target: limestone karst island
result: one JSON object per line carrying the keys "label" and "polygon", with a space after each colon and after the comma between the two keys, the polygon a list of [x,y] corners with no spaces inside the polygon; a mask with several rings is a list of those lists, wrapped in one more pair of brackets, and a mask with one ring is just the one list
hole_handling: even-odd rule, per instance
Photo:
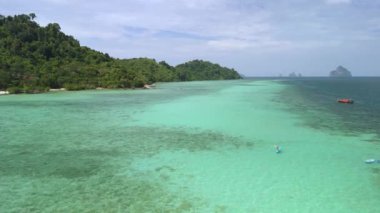
{"label": "limestone karst island", "polygon": [[332,77],[352,77],[352,75],[350,71],[344,67],[343,66],[339,66],[334,70],[330,71],[330,72],[329,76]]}

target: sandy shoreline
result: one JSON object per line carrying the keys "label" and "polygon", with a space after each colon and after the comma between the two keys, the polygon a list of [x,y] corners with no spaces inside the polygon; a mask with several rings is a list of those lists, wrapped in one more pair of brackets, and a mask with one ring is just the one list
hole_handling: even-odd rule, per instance
{"label": "sandy shoreline", "polygon": [[10,93],[7,91],[0,91],[0,95],[8,95]]}
{"label": "sandy shoreline", "polygon": [[[151,85],[146,84],[142,87],[134,88],[108,88],[98,87],[95,89],[83,89],[86,90],[116,90],[120,89],[127,90],[144,89],[151,89],[155,87],[156,86],[155,84],[151,84]],[[49,89],[49,90],[45,92],[33,93],[16,93],[19,94],[35,94],[48,93],[53,92],[53,93],[57,92],[72,91],[84,91],[82,90],[68,90],[65,88],[59,88],[57,89]],[[0,91],[0,95],[9,95],[12,94],[7,91]]]}

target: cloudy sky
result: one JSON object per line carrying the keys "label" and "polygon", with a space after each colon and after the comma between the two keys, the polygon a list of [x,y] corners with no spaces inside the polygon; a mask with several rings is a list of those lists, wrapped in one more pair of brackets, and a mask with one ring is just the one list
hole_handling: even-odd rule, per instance
{"label": "cloudy sky", "polygon": [[0,15],[12,15],[24,13],[35,13],[39,24],[44,25],[55,22],[60,24],[62,31],[77,38],[82,44],[119,58],[148,57],[166,61],[173,65],[194,59],[208,60],[233,68],[248,76],[271,76],[286,75],[292,72],[301,73],[305,76],[323,76],[339,65],[343,65],[357,76],[374,75],[380,76],[380,0],[90,0],[0,0]]}

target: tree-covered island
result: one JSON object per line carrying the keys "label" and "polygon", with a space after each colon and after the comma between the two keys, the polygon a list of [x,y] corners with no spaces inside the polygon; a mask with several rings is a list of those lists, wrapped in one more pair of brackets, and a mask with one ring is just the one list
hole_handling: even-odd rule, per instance
{"label": "tree-covered island", "polygon": [[157,62],[153,59],[146,58],[118,59],[111,57],[106,53],[102,53],[80,45],[79,41],[72,37],[63,33],[58,24],[52,23],[42,27],[34,21],[36,15],[32,13],[28,15],[0,16],[0,90],[6,90],[12,93],[31,93],[42,92],[57,88],[65,88],[69,90],[94,89],[98,87],[107,88],[134,88],[157,82],[205,80],[239,79],[240,75],[234,70],[202,60],[194,60],[174,67],[163,61]]}

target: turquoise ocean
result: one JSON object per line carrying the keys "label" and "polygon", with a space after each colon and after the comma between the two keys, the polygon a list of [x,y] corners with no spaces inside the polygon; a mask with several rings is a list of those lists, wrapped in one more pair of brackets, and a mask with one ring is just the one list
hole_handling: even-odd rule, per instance
{"label": "turquoise ocean", "polygon": [[[245,80],[160,83],[152,90],[100,90],[69,92],[58,92],[30,95],[9,95],[0,97],[0,212],[264,212],[356,212],[380,212],[380,163],[364,164],[365,159],[380,159],[380,78],[361,78],[339,79],[324,78],[276,79],[261,79],[254,78]],[[351,98],[355,100],[354,104],[338,104],[336,98]],[[281,147],[282,152],[277,155],[274,148],[275,143]]]}

